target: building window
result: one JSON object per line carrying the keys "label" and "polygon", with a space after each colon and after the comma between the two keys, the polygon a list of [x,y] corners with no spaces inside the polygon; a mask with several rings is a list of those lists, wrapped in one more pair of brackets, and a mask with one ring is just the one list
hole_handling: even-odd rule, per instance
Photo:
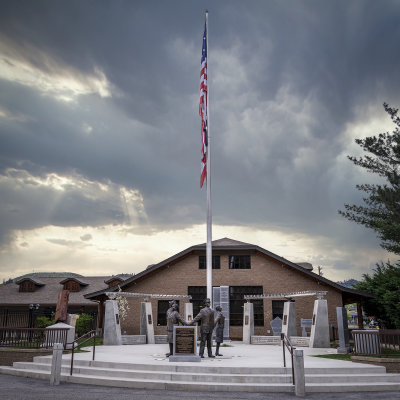
{"label": "building window", "polygon": [[22,282],[21,283],[19,286],[19,292],[34,292],[35,290],[35,285],[32,281],[26,280]]}
{"label": "building window", "polygon": [[63,290],[68,290],[71,292],[79,292],[80,290],[80,284],[77,282],[72,280],[68,280],[70,281],[65,282],[63,288],[65,289]]}
{"label": "building window", "polygon": [[272,318],[274,319],[277,317],[283,319],[283,313],[285,300],[272,300]]}
{"label": "building window", "polygon": [[[230,298],[230,326],[243,326],[243,310],[245,301],[244,298],[245,295],[250,295],[263,294],[263,286],[229,286]],[[254,326],[264,326],[264,319],[263,300],[251,300],[251,303],[253,303],[254,313]]]}
{"label": "building window", "polygon": [[[220,257],[219,255],[216,255],[212,256],[212,269],[220,269]],[[199,258],[199,269],[206,269],[206,256],[202,255],[200,255]]]}
{"label": "building window", "polygon": [[188,294],[193,298],[190,300],[193,305],[193,317],[195,317],[200,311],[200,310],[204,305],[204,300],[206,299],[207,295],[207,287],[205,286],[189,286],[188,289]]}
{"label": "building window", "polygon": [[229,269],[249,269],[251,268],[250,255],[237,255],[233,256],[229,256]]}
{"label": "building window", "polygon": [[[158,301],[157,314],[157,326],[166,326],[167,324],[167,319],[166,315],[167,311],[169,308],[169,301],[171,300],[160,300]],[[179,310],[179,301],[176,301],[178,305],[178,312]]]}

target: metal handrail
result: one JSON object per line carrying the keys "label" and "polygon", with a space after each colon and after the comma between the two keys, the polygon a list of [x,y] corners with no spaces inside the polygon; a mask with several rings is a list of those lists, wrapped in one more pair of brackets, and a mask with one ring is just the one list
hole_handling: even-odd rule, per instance
{"label": "metal handrail", "polygon": [[[94,361],[95,357],[95,350],[97,334],[96,335],[96,330],[93,330],[89,332],[76,339],[72,343],[68,343],[67,345],[71,345],[72,355],[71,353],[71,358],[70,375],[72,375],[73,370],[74,354],[74,350],[77,349],[92,338],[94,339],[93,342],[92,361]],[[88,338],[82,342],[78,344],[76,342],[84,337]]]}
{"label": "metal handrail", "polygon": [[292,375],[292,382],[294,386],[295,384],[294,365],[293,359],[293,355],[295,348],[291,343],[289,339],[285,334],[286,333],[281,333],[281,337],[283,352],[283,358],[284,366],[286,369],[286,364],[285,347],[286,347],[291,355]]}

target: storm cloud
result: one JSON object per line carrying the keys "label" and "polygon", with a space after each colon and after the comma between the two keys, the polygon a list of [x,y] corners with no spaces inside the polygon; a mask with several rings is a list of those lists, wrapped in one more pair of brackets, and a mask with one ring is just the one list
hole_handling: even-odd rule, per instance
{"label": "storm cloud", "polygon": [[[345,248],[348,253],[329,255],[330,267],[342,270],[354,263],[350,249],[379,251],[379,244],[374,234],[343,220],[336,212],[345,203],[361,202],[354,185],[374,179],[348,162],[346,156],[360,150],[353,143],[355,138],[390,130],[391,124],[382,107],[384,101],[396,107],[400,105],[399,56],[398,52],[400,4],[396,1],[254,1],[131,1],[39,1],[3,1],[0,20],[0,246],[5,251],[16,243],[16,233],[53,226],[97,228],[112,225],[143,234],[189,229],[205,222],[205,191],[200,191],[200,119],[198,115],[198,94],[201,44],[205,7],[209,7],[209,47],[210,123],[214,224],[221,226],[235,226],[305,235],[330,241],[332,247]],[[74,239],[47,237],[47,242],[84,248],[92,246],[96,239],[92,232],[84,232]],[[324,261],[319,255],[309,260],[316,263]],[[9,268],[0,260],[1,269]],[[256,243],[267,248],[269,243]]]}

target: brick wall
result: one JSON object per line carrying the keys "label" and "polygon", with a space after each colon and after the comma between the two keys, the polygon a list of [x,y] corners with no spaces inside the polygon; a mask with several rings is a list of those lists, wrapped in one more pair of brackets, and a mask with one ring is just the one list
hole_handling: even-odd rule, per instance
{"label": "brick wall", "polygon": [[[221,270],[213,270],[213,286],[263,286],[263,293],[268,294],[311,290],[328,291],[326,298],[328,302],[329,323],[336,323],[336,307],[342,306],[342,299],[340,291],[325,285],[314,278],[308,276],[259,252],[242,252],[232,251],[222,253],[215,250],[214,255],[220,255],[221,265]],[[198,255],[206,253],[197,252],[187,255],[173,264],[160,268],[155,272],[151,272],[138,282],[134,282],[128,287],[124,287],[124,291],[142,293],[165,294],[175,294],[188,295],[188,286],[206,286],[206,270],[198,269]],[[121,323],[122,334],[139,334],[140,314],[140,305],[141,299],[134,299],[129,299],[130,311],[126,320]],[[315,297],[296,298],[297,323],[300,327],[300,318],[312,318],[313,308]],[[229,270],[228,257],[235,254],[251,254],[251,269],[243,270]],[[271,329],[269,323],[272,319],[272,300],[264,300],[264,327],[255,327],[255,335],[267,335],[267,329]],[[155,334],[166,334],[166,326],[157,327],[157,300],[151,300],[155,327]],[[242,327],[231,326],[230,330],[231,338],[242,338]],[[185,300],[180,300],[180,313],[183,314]],[[301,331],[298,327],[298,334],[301,335]]]}

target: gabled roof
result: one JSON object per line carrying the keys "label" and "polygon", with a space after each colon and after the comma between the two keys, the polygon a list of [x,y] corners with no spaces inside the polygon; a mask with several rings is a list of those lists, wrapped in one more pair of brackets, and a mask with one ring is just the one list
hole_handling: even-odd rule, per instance
{"label": "gabled roof", "polygon": [[[61,277],[60,274],[42,273],[32,276],[29,274],[16,278],[13,283],[9,283],[4,285],[0,285],[0,307],[11,306],[24,306],[30,304],[40,304],[41,307],[50,306],[54,308],[57,303],[58,295],[63,288],[63,284],[59,282],[63,278],[81,281],[85,284],[79,292],[70,292],[69,299],[69,306],[96,306],[93,302],[84,298],[84,295],[96,291],[102,290],[108,288],[104,281],[111,276],[104,276],[92,277],[94,276],[83,277],[80,275],[72,273],[63,273]],[[35,281],[40,283],[34,292],[19,292],[19,283],[27,279],[34,282]]]}
{"label": "gabled roof", "polygon": [[124,278],[117,275],[116,276],[112,276],[112,277],[104,281],[104,283],[108,284],[116,280],[123,281],[124,279]]}
{"label": "gabled roof", "polygon": [[17,279],[13,281],[18,285],[25,281],[29,281],[33,283],[37,286],[44,286],[45,284],[40,280],[36,278],[27,276],[22,277],[18,278]]}
{"label": "gabled roof", "polygon": [[[334,288],[343,293],[350,295],[366,297],[374,297],[370,295],[353,289],[346,288],[315,273],[303,267],[273,253],[256,245],[234,240],[229,238],[223,238],[212,242],[212,249],[218,251],[233,250],[238,251],[254,251],[258,252],[292,268],[318,281]],[[148,267],[143,271],[124,281],[118,286],[86,294],[85,299],[92,299],[105,294],[105,292],[110,292],[118,290],[118,287],[123,288],[153,272],[178,260],[190,254],[195,251],[206,251],[206,243],[192,246],[158,263]]]}
{"label": "gabled roof", "polygon": [[65,279],[59,282],[59,283],[63,285],[64,284],[69,281],[74,281],[78,283],[82,286],[86,286],[89,284],[80,279],[73,277],[69,277]]}

